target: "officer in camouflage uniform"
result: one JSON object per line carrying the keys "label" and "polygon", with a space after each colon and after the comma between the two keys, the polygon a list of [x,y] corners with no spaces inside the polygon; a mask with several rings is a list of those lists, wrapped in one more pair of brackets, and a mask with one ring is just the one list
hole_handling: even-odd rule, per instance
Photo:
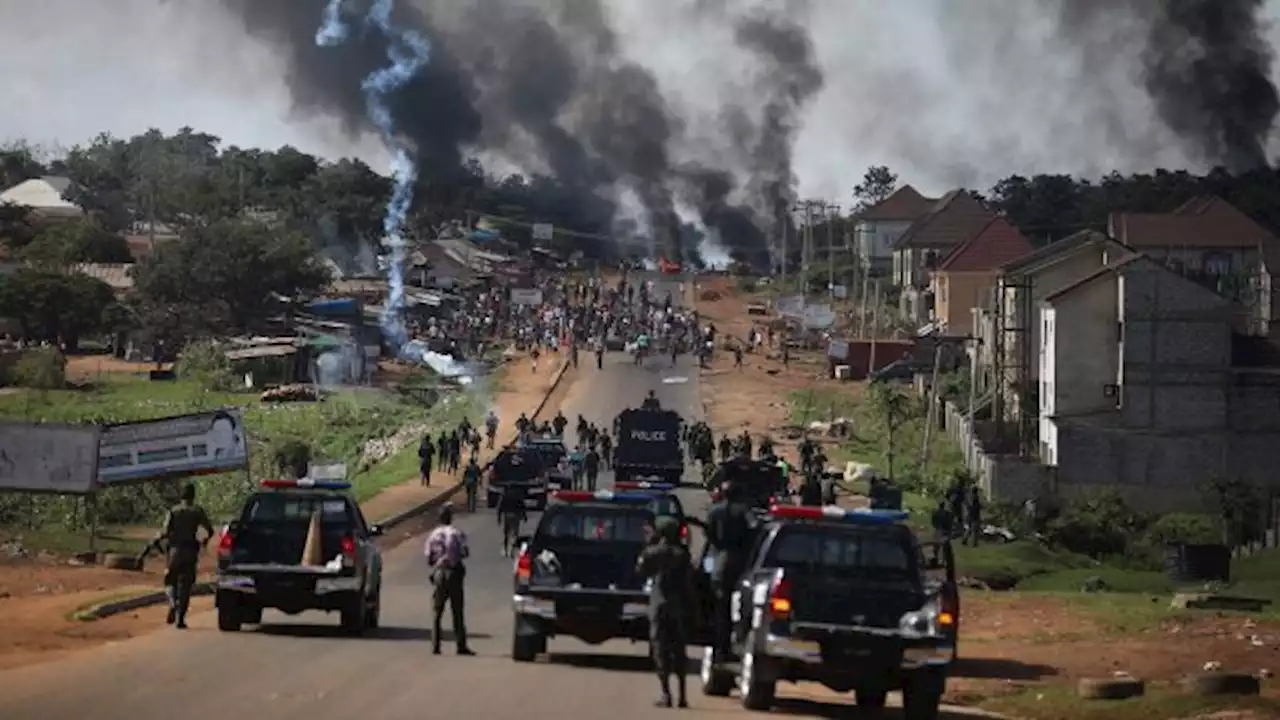
{"label": "officer in camouflage uniform", "polygon": [[732,628],[730,610],[732,594],[745,569],[752,531],[749,506],[746,501],[745,489],[734,468],[724,467],[722,500],[709,510],[706,525],[706,539],[713,554],[712,587],[715,594],[714,619],[714,654],[716,662],[725,662],[729,657]]}
{"label": "officer in camouflage uniform", "polygon": [[[207,513],[201,506],[195,504],[195,486],[189,484],[183,487],[180,503],[169,510],[162,530],[154,544],[166,543],[168,547],[168,557],[164,585],[169,608],[166,621],[181,630],[187,627],[185,620],[197,574],[197,567],[200,553],[205,543],[215,534]],[[200,528],[205,530],[205,537],[202,541],[196,537]]]}
{"label": "officer in camouflage uniform", "polygon": [[653,538],[638,560],[637,567],[639,573],[650,580],[649,614],[650,644],[656,671],[660,682],[661,696],[656,705],[668,708],[672,706],[670,679],[674,674],[677,682],[676,704],[682,708],[688,707],[685,675],[687,660],[685,648],[688,640],[688,624],[696,601],[690,552],[680,539],[680,524],[673,517],[664,516],[657,518]]}

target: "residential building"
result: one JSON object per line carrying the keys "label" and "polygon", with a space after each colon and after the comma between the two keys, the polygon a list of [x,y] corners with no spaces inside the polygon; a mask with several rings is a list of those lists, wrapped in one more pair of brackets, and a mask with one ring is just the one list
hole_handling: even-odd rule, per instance
{"label": "residential building", "polygon": [[922,195],[910,185],[904,185],[893,192],[890,196],[858,215],[854,225],[855,250],[861,262],[867,263],[872,276],[888,275],[893,266],[893,249],[895,244],[914,222],[926,215],[937,201]]}
{"label": "residential building", "polygon": [[1042,338],[1037,309],[1047,296],[1132,253],[1131,249],[1099,232],[1082,231],[1032,252],[999,268],[993,298],[976,313],[978,341],[970,350],[977,354],[978,384],[984,392],[994,386],[997,378],[1001,378],[999,404],[1001,415],[1010,419],[1022,416],[1021,409],[1024,404],[1032,404],[1028,417],[1034,419],[1035,387],[1039,376],[1038,353]]}
{"label": "residential building", "polygon": [[929,288],[932,272],[945,257],[984,228],[996,215],[966,190],[957,190],[949,193],[935,203],[927,214],[914,222],[895,243],[893,261],[894,284],[901,288],[900,311],[909,323],[918,327],[929,321],[933,311],[934,297]]}
{"label": "residential building", "polygon": [[134,288],[134,282],[131,272],[135,264],[130,263],[84,263],[73,266],[74,271],[102,281],[107,285],[119,296],[127,293]]}
{"label": "residential building", "polygon": [[135,223],[125,234],[125,238],[129,251],[135,262],[140,262],[150,257],[158,246],[177,241],[180,237],[178,230],[162,222],[154,221]]}
{"label": "residential building", "polygon": [[974,333],[974,309],[989,305],[999,276],[1000,267],[1030,254],[1034,249],[1030,241],[1016,228],[1003,217],[996,217],[975,235],[955,248],[932,273],[931,289],[935,298],[934,319],[942,333],[949,336],[968,336]]}
{"label": "residential building", "polygon": [[1272,252],[1273,260],[1280,240],[1234,206],[1218,197],[1205,196],[1192,199],[1170,213],[1111,213],[1108,222],[1108,234],[1117,240],[1209,286],[1252,310],[1249,333],[1268,334],[1272,317],[1277,315],[1280,308],[1273,309],[1271,294],[1279,263],[1266,267],[1265,256]]}
{"label": "residential building", "polygon": [[55,221],[81,218],[85,214],[83,208],[71,199],[74,194],[74,185],[71,179],[59,176],[44,176],[26,180],[0,193],[0,204],[10,204],[28,207],[42,220]]}
{"label": "residential building", "polygon": [[1138,508],[1155,513],[1203,508],[1205,483],[1213,478],[1239,478],[1269,490],[1280,487],[1274,468],[1274,449],[1280,438],[1280,368],[1242,367],[1240,348],[1251,340],[1232,331],[1236,304],[1155,259],[1131,254],[1045,296],[1039,308],[1042,343],[1039,354],[1039,460],[1052,468],[1056,493],[1071,498],[1106,488],[1118,489]]}

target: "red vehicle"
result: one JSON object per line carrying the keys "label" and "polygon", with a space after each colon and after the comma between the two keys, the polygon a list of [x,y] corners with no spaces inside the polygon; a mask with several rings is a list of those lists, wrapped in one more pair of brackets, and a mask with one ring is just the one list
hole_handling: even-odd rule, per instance
{"label": "red vehicle", "polygon": [[668,261],[665,257],[661,257],[658,262],[660,273],[669,275],[680,274],[682,270],[681,263]]}

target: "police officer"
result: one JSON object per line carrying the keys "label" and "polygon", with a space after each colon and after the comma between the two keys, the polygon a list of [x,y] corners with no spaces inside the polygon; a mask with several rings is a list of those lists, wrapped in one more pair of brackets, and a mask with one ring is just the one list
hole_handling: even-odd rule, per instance
{"label": "police officer", "polygon": [[712,583],[715,594],[715,655],[718,662],[726,661],[729,652],[731,627],[730,612],[731,597],[737,582],[745,570],[745,564],[750,538],[750,510],[744,500],[744,488],[730,473],[726,473],[722,486],[722,500],[709,511],[706,526],[706,535],[715,559],[712,574]]}
{"label": "police officer", "polygon": [[668,516],[661,516],[656,520],[652,542],[642,553],[637,564],[638,573],[650,580],[650,594],[648,607],[651,651],[661,690],[657,706],[668,708],[673,705],[669,679],[675,674],[677,684],[676,704],[683,709],[687,706],[685,669],[687,665],[686,646],[691,612],[695,605],[691,560],[689,552],[681,540],[678,521]]}
{"label": "police officer", "polygon": [[466,499],[467,511],[471,513],[476,512],[478,503],[478,494],[481,471],[474,453],[469,459],[467,465],[463,471],[462,478],[466,493]]}
{"label": "police officer", "polygon": [[597,481],[600,468],[601,458],[593,445],[588,450],[584,457],[583,466],[587,487],[588,490],[594,492],[596,489]]}
{"label": "police officer", "polygon": [[433,585],[433,653],[438,655],[441,651],[443,613],[447,604],[451,612],[453,629],[458,655],[474,655],[469,648],[465,620],[465,606],[464,589],[466,573],[465,561],[469,556],[469,549],[465,533],[452,525],[453,507],[447,503],[441,509],[439,515],[439,525],[429,534],[424,547],[424,555],[431,572],[431,581]]}
{"label": "police officer", "polygon": [[650,390],[646,398],[642,403],[642,409],[649,410],[657,410],[661,408],[660,402],[656,397],[655,391]]}
{"label": "police officer", "polygon": [[[182,630],[187,627],[185,620],[196,576],[200,552],[203,546],[215,533],[205,510],[195,503],[195,485],[188,484],[183,487],[180,503],[169,510],[162,530],[156,541],[168,544],[168,558],[164,585],[169,607],[166,622]],[[197,531],[202,528],[205,532],[205,539],[197,540]]]}

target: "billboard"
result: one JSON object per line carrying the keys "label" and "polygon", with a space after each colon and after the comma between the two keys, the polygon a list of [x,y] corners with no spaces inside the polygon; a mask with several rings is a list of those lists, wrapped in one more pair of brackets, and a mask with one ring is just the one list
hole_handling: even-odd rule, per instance
{"label": "billboard", "polygon": [[0,490],[66,494],[89,494],[96,488],[100,428],[96,426],[81,426],[44,424],[0,423]]}
{"label": "billboard", "polygon": [[512,288],[510,292],[510,297],[512,304],[519,305],[541,305],[543,302],[543,293],[541,289],[532,289]]}
{"label": "billboard", "polygon": [[103,428],[99,443],[98,472],[99,482],[104,485],[116,485],[162,478],[216,473],[247,468],[249,461],[246,430],[240,412],[234,408],[205,413],[109,426]]}

